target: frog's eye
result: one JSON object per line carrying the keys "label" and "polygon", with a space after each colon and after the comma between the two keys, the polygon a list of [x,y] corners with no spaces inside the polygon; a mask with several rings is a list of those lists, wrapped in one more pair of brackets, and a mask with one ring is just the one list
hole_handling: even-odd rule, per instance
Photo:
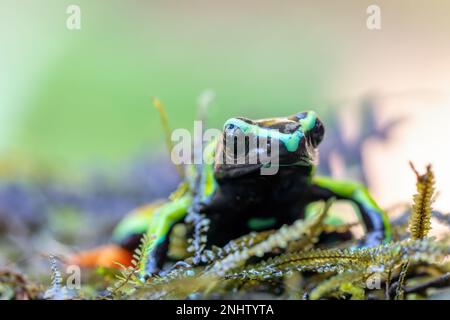
{"label": "frog's eye", "polygon": [[224,138],[223,136],[224,141],[225,149],[228,155],[232,156],[235,159],[247,155],[249,151],[249,136],[245,135],[243,131],[237,126],[233,124],[226,124],[224,131]]}
{"label": "frog's eye", "polygon": [[239,136],[237,135],[243,134],[242,130],[236,125],[232,123],[230,123],[225,126],[224,131],[225,136],[232,137]]}
{"label": "frog's eye", "polygon": [[233,130],[236,126],[234,124],[230,123],[226,125],[225,130],[226,131]]}
{"label": "frog's eye", "polygon": [[323,138],[324,137],[325,129],[322,122],[317,118],[313,127],[307,134],[313,146],[316,147],[319,145]]}
{"label": "frog's eye", "polygon": [[229,123],[225,125],[224,130],[224,139],[231,139],[239,136],[244,134],[243,133],[242,131],[236,124],[230,123]]}
{"label": "frog's eye", "polygon": [[299,113],[298,113],[294,116],[298,119],[296,120],[301,120],[306,118],[308,116],[308,112],[301,112]]}
{"label": "frog's eye", "polygon": [[288,119],[293,121],[298,122],[301,120],[306,119],[308,116],[308,112],[299,112],[295,114],[288,117]]}

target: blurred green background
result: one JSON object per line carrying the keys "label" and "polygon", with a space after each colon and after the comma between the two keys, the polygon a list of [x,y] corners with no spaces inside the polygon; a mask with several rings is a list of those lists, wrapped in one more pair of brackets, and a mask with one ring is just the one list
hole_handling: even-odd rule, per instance
{"label": "blurred green background", "polygon": [[209,88],[216,92],[216,100],[210,111],[210,126],[220,126],[227,117],[238,115],[261,117],[293,113],[304,109],[323,105],[329,93],[325,79],[329,79],[338,60],[336,44],[304,31],[308,22],[289,15],[288,8],[280,7],[283,19],[267,5],[260,10],[256,3],[241,6],[242,10],[232,10],[231,6],[218,2],[92,1],[76,1],[81,9],[81,30],[72,31],[65,28],[66,7],[74,1],[2,1],[2,16],[9,16],[8,20],[2,19],[2,84],[3,90],[0,129],[1,152],[12,152],[57,166],[76,166],[95,160],[119,161],[153,144],[160,144],[164,141],[158,115],[151,105],[151,96],[158,96],[167,107],[172,127],[191,128],[196,114],[196,99],[202,91]]}

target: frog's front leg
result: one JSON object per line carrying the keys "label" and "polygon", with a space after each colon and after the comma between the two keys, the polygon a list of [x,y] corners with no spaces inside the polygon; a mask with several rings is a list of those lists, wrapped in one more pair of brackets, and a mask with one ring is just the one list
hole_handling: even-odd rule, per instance
{"label": "frog's front leg", "polygon": [[359,217],[365,228],[366,232],[366,236],[364,241],[364,245],[369,246],[377,245],[391,240],[391,229],[387,216],[380,208],[372,198],[365,187],[358,183],[345,181],[338,181],[325,177],[314,177],[312,182],[311,191],[311,197],[315,200],[326,200],[335,197],[342,200],[349,200],[355,204],[360,214]]}
{"label": "frog's front leg", "polygon": [[169,235],[172,228],[179,221],[183,220],[191,203],[191,195],[185,195],[178,199],[172,201],[159,208],[155,213],[147,233],[146,233],[150,240],[147,248],[143,248],[144,252],[144,258],[140,265],[140,273],[143,278],[159,272],[162,267],[167,254],[169,242]]}

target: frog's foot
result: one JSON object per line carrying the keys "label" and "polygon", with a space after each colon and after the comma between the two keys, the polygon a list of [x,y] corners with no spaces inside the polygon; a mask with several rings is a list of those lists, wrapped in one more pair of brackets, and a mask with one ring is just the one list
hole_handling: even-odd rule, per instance
{"label": "frog's foot", "polygon": [[150,278],[161,275],[160,274],[160,270],[154,270],[154,272],[148,273],[144,273],[140,274],[139,279],[142,283],[143,283],[147,282]]}
{"label": "frog's foot", "polygon": [[170,273],[175,270],[180,269],[190,269],[194,266],[193,265],[185,261],[179,261],[177,262],[167,270],[163,271],[162,272],[161,268],[157,267],[156,263],[151,260],[153,259],[151,259],[145,268],[145,272],[142,272],[140,279],[142,282],[146,282],[149,279],[154,276],[164,276]]}
{"label": "frog's foot", "polygon": [[145,282],[152,277],[156,276],[160,276],[161,268],[154,257],[150,257],[142,268],[139,273],[139,279],[143,282]]}
{"label": "frog's foot", "polygon": [[184,269],[182,270],[188,269],[192,269],[193,267],[193,265],[185,261],[178,261],[166,271],[162,274],[164,275],[168,274],[175,270],[180,269]]}
{"label": "frog's foot", "polygon": [[69,265],[77,265],[81,267],[89,268],[102,267],[110,268],[114,268],[121,269],[120,264],[126,266],[130,266],[132,258],[132,252],[121,247],[117,245],[111,244],[98,247],[90,250],[84,251],[78,253],[68,257],[65,262]]}

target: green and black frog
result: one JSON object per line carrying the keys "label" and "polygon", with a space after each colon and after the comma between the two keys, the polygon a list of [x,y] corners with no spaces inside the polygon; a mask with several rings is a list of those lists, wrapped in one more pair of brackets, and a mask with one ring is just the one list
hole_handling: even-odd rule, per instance
{"label": "green and black frog", "polygon": [[[138,245],[140,237],[146,232],[153,240],[148,250],[147,260],[143,263],[141,273],[147,275],[155,274],[160,271],[166,259],[170,239],[169,235],[174,225],[183,221],[194,225],[194,245],[197,237],[197,250],[213,245],[222,246],[231,240],[250,232],[278,228],[304,217],[309,205],[332,198],[339,200],[347,200],[353,203],[366,232],[362,245],[373,246],[390,240],[391,236],[390,226],[387,217],[372,198],[365,187],[359,183],[335,180],[331,178],[315,175],[316,169],[317,148],[324,136],[325,130],[322,122],[312,110],[285,117],[256,120],[239,117],[226,120],[221,136],[205,146],[205,163],[201,165],[190,165],[186,167],[186,181],[182,190],[171,200],[161,205],[138,210],[124,218],[115,229],[113,240],[127,250],[132,250]],[[261,169],[268,164],[261,161],[246,163],[235,161],[240,156],[235,149],[227,146],[226,142],[243,135],[251,140],[260,138],[266,142],[265,147],[270,150],[275,144],[278,148],[278,160],[277,169],[274,174],[262,174]],[[245,142],[244,158],[260,153],[261,145]]]}

